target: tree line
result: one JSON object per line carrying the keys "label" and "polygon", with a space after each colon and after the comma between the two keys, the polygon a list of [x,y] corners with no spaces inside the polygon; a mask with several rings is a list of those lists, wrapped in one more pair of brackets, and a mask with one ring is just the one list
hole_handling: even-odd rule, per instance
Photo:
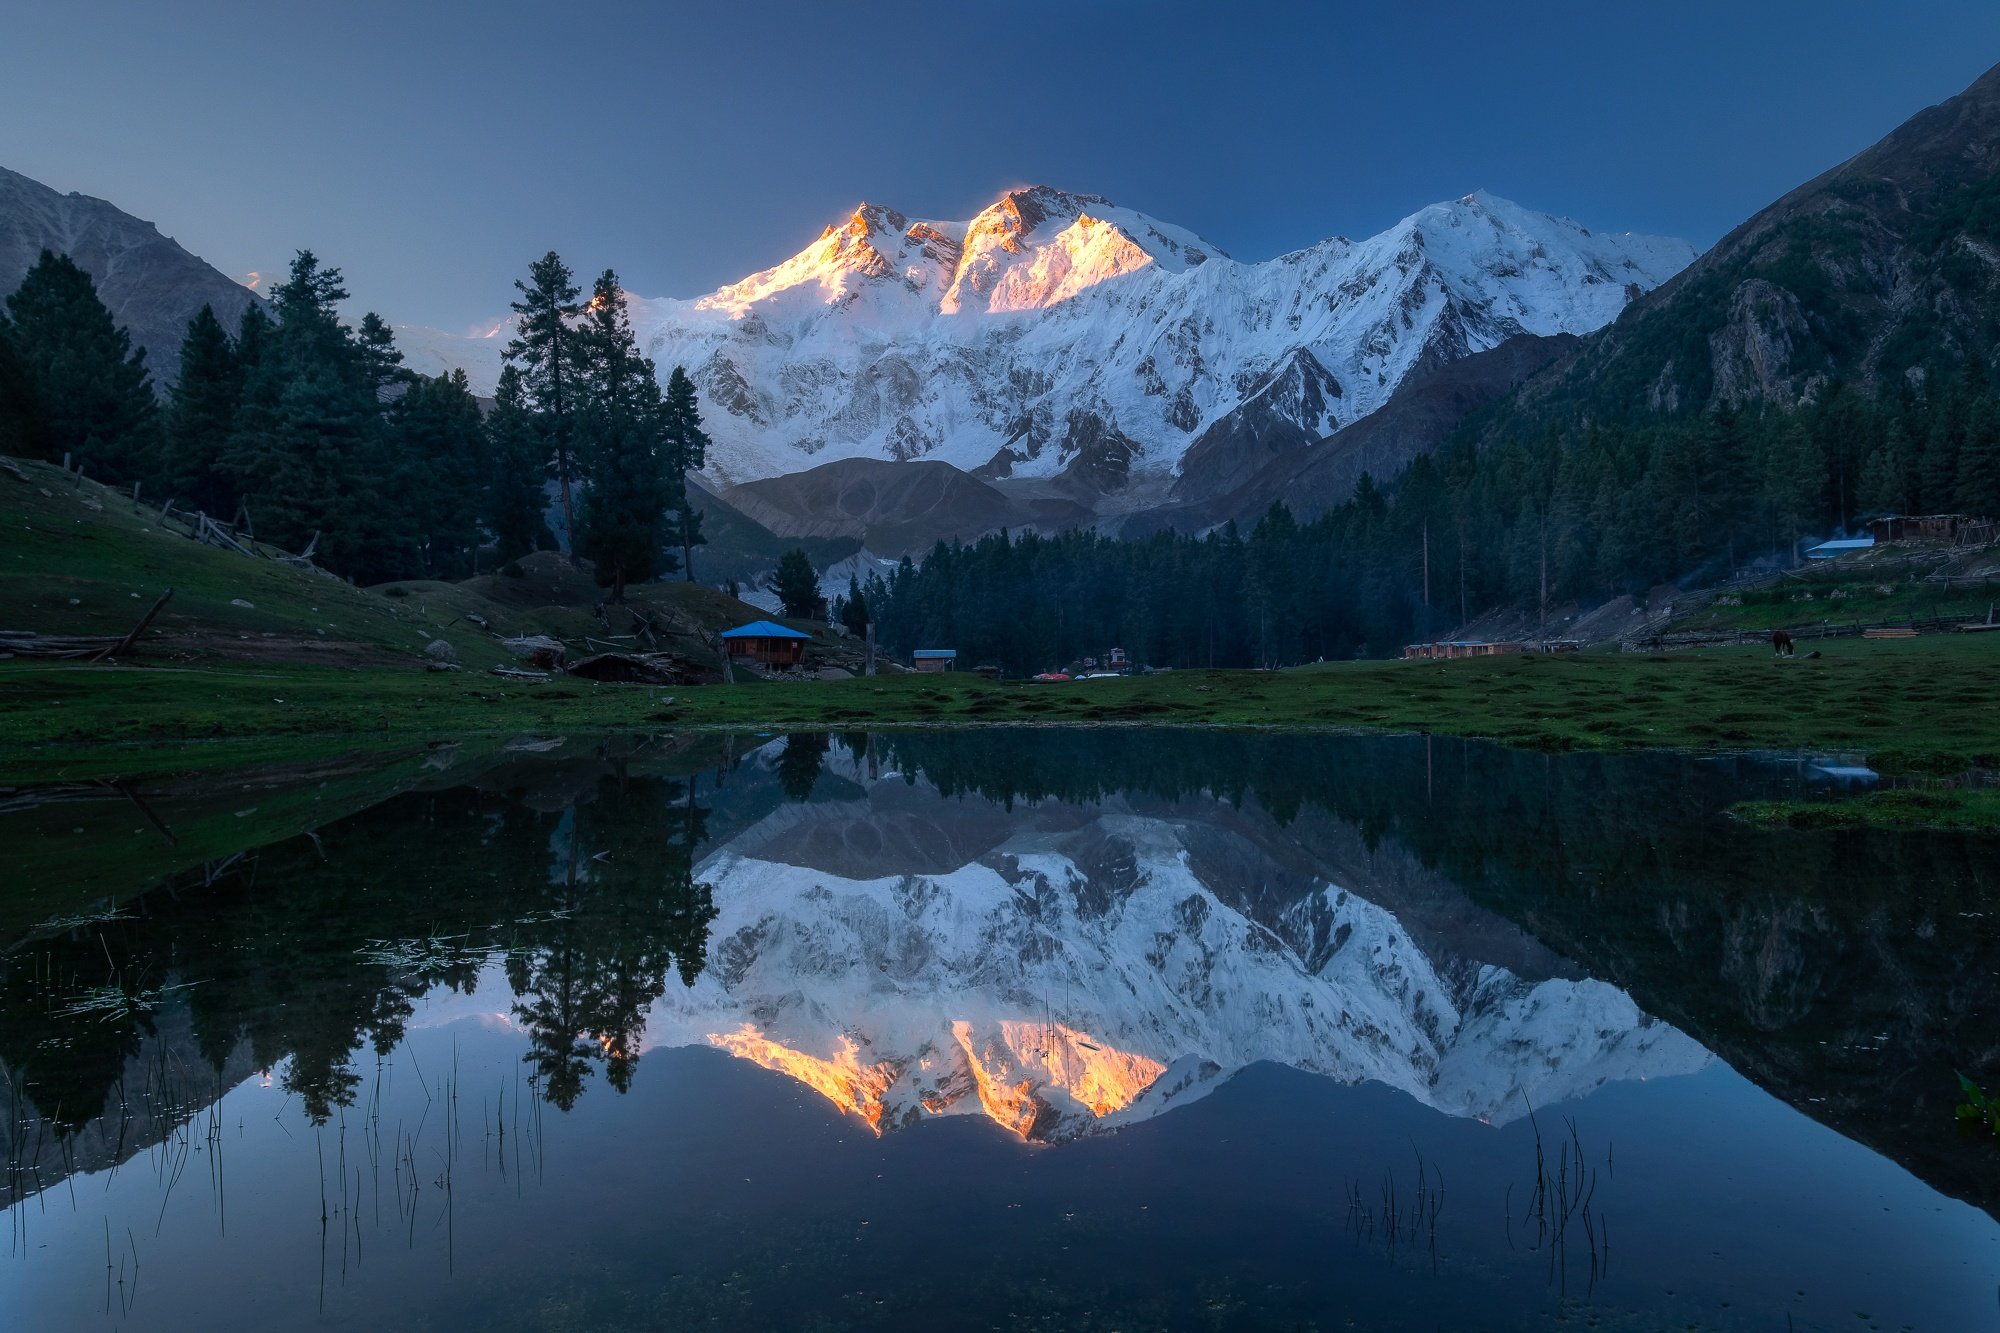
{"label": "tree line", "polygon": [[1471,424],[1387,486],[1365,475],[1348,501],[1308,523],[1277,504],[1245,532],[1233,523],[1199,536],[1170,533],[1125,541],[1093,532],[994,534],[969,544],[946,543],[855,590],[892,651],[955,646],[962,661],[996,664],[1012,674],[1053,669],[1120,645],[1135,662],[1172,667],[1253,667],[1392,653],[1503,606],[1542,615],[1569,602],[1592,603],[1666,583],[1712,581],[1758,563],[1792,565],[1806,541],[1851,530],[1870,514],[1928,512],[2000,515],[2000,391],[1976,356],[1871,397],[1837,384],[1799,408],[1714,409],[1645,422],[1499,416]]}
{"label": "tree line", "polygon": [[260,539],[297,552],[310,544],[325,567],[363,584],[406,578],[460,579],[559,544],[547,521],[545,487],[553,479],[571,550],[591,562],[598,582],[618,601],[626,584],[692,568],[692,549],[705,541],[683,479],[705,463],[707,444],[693,383],[676,367],[663,392],[651,361],[640,354],[616,274],[606,269],[585,302],[571,272],[553,251],[533,263],[512,307],[520,318],[489,411],[475,396],[462,370],[427,377],[404,368],[391,328],[372,311],[351,326],[338,311],[347,293],[340,270],[301,250],[266,305],[252,305],[232,331],[205,305],[187,327],[178,375],[161,400],[140,350],[104,307],[91,278],[68,257],[45,251],[0,314],[0,449],[19,456],[71,460],[112,485],[140,484],[145,492],[226,521],[241,519]]}

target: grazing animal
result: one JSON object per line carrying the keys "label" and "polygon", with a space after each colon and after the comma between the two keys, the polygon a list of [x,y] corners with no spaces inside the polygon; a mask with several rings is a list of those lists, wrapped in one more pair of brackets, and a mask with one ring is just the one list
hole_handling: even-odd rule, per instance
{"label": "grazing animal", "polygon": [[1775,656],[1790,657],[1795,655],[1795,647],[1792,638],[1784,630],[1774,630],[1771,640]]}

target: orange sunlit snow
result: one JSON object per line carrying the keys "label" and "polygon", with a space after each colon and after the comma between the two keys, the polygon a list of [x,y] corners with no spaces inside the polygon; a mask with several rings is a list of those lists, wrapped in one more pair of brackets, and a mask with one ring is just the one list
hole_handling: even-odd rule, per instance
{"label": "orange sunlit snow", "polygon": [[[948,1075],[918,1094],[918,1103],[933,1115],[952,1111],[969,1090],[976,1092],[980,1112],[1022,1138],[1032,1137],[1039,1118],[1049,1109],[1048,1090],[1059,1090],[1098,1118],[1126,1108],[1166,1069],[1159,1060],[1118,1050],[1064,1025],[1004,1020],[980,1034],[969,1021],[959,1020],[949,1025],[953,1044],[916,1062],[918,1073],[927,1084],[946,1065],[963,1072],[958,1080]],[[806,1084],[840,1108],[860,1116],[879,1133],[885,1116],[885,1096],[906,1069],[896,1062],[866,1062],[853,1038],[843,1035],[831,1057],[809,1055],[772,1040],[747,1023],[735,1032],[708,1035],[710,1044]]]}

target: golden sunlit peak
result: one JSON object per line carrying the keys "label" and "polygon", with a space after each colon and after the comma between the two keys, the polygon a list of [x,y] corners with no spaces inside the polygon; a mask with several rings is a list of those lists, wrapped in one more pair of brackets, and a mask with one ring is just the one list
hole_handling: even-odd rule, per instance
{"label": "golden sunlit peak", "polygon": [[[774,1041],[748,1022],[733,1032],[708,1035],[708,1043],[807,1085],[838,1107],[863,1119],[878,1134],[919,1114],[938,1115],[975,1110],[1025,1140],[1069,1136],[1090,1119],[1102,1119],[1131,1105],[1165,1071],[1164,1063],[1146,1056],[1124,1052],[1063,1024],[1008,1020],[978,1025],[961,1019],[950,1023],[942,1041],[904,1059],[867,1059],[868,1039],[842,1033],[829,1056],[812,1055]],[[891,1093],[908,1074],[912,1080],[892,1103]]]}
{"label": "golden sunlit peak", "polygon": [[845,1033],[838,1039],[836,1052],[830,1057],[814,1057],[769,1039],[747,1022],[735,1032],[711,1034],[706,1038],[711,1044],[768,1069],[788,1075],[810,1087],[842,1109],[862,1117],[879,1135],[884,1111],[884,1096],[900,1071],[890,1063],[863,1064],[857,1043]]}

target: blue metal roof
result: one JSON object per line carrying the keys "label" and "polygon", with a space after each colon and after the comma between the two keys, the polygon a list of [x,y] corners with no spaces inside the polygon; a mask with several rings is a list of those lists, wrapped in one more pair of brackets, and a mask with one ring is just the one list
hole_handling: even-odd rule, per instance
{"label": "blue metal roof", "polygon": [[919,649],[914,651],[912,655],[913,659],[955,659],[957,653],[955,649]]}
{"label": "blue metal roof", "polygon": [[747,638],[767,638],[810,639],[811,635],[784,626],[768,620],[760,620],[723,632],[720,637],[724,639]]}

